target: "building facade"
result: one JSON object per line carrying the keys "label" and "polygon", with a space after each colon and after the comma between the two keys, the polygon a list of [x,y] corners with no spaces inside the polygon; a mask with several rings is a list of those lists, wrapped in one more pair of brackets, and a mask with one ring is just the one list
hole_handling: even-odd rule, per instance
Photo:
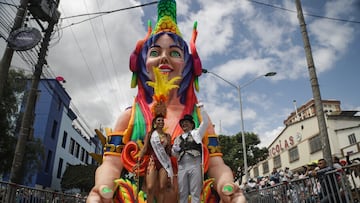
{"label": "building facade", "polygon": [[44,160],[41,160],[42,164],[35,175],[32,174],[31,182],[25,185],[43,189],[48,189],[56,191],[61,191],[61,178],[68,165],[89,164],[97,164],[88,153],[101,153],[101,142],[93,135],[91,135],[77,125],[77,116],[70,107],[71,98],[63,87],[60,82],[55,79],[42,79],[39,84],[33,126],[33,137],[40,139],[44,148]]}
{"label": "building facade", "polygon": [[[268,176],[275,167],[278,170],[288,167],[293,171],[302,171],[304,166],[323,157],[323,143],[319,133],[318,121],[316,115],[314,99],[310,101],[298,108],[284,121],[285,127],[283,130],[268,147],[269,155],[268,159],[260,162],[258,164],[251,167],[250,172],[251,177]],[[323,106],[332,155],[344,160],[347,155],[352,159],[360,157],[360,113],[357,111],[342,111],[340,107],[340,101],[332,100],[322,100]]]}

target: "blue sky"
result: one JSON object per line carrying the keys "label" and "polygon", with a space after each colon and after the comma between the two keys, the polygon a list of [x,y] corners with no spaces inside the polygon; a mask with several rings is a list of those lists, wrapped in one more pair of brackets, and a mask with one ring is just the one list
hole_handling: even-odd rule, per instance
{"label": "blue sky", "polygon": [[[301,33],[296,11],[295,1],[265,0],[258,1],[234,0],[219,1],[211,0],[177,0],[178,24],[185,40],[189,41],[194,20],[198,22],[198,31],[197,48],[205,68],[240,86],[257,77],[271,71],[277,72],[276,76],[269,78],[261,78],[241,89],[242,95],[245,130],[258,134],[263,146],[267,146],[281,131],[284,127],[283,121],[294,111],[294,99],[298,107],[313,98]],[[129,57],[137,41],[145,36],[147,20],[151,20],[155,24],[157,16],[155,4],[146,7],[111,13],[95,19],[67,27],[88,17],[63,19],[53,39],[48,58],[49,70],[47,77],[62,75],[67,82],[63,84],[72,98],[73,106],[92,129],[102,126],[112,127],[117,117],[126,107],[132,104],[136,91],[130,88],[131,75],[128,66]],[[360,12],[360,3],[356,0],[343,1],[339,0],[301,0],[321,92],[322,99],[340,99],[342,110],[360,110],[360,97],[358,92],[360,71]],[[240,113],[238,96],[236,89],[210,74],[203,74],[200,78],[200,90],[198,97],[205,105],[218,133],[232,136],[240,131]],[[113,10],[151,2],[130,0],[90,0],[84,1],[62,0],[59,9],[63,18],[80,14]],[[12,65],[30,70],[31,67],[15,56]],[[4,39],[0,40],[0,53],[4,52]],[[329,18],[314,17],[307,14],[327,17]],[[339,19],[348,21],[333,20],[328,18]]]}

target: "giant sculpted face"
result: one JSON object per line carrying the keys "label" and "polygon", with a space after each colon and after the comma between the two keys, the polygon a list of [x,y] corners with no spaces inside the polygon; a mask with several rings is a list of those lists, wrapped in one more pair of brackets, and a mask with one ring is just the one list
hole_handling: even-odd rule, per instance
{"label": "giant sculpted face", "polygon": [[174,41],[168,34],[163,34],[158,38],[156,42],[151,45],[148,51],[147,56],[146,65],[146,69],[149,75],[150,80],[154,80],[153,67],[159,67],[160,71],[165,74],[168,74],[168,78],[171,79],[177,76],[181,76],[185,64],[184,59],[184,53],[181,47],[176,43]]}

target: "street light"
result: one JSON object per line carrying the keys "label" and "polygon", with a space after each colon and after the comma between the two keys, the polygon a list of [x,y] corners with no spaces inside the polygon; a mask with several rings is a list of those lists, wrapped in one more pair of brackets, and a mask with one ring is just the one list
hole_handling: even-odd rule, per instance
{"label": "street light", "polygon": [[202,69],[203,74],[204,73],[208,73],[212,74],[217,77],[224,81],[230,85],[237,89],[239,100],[240,107],[241,125],[241,131],[243,150],[244,168],[246,180],[246,182],[249,178],[248,167],[247,160],[247,156],[245,138],[244,126],[243,111],[242,106],[241,89],[249,85],[255,81],[256,80],[264,76],[265,77],[269,77],[273,76],[277,74],[276,72],[269,72],[263,75],[261,75],[249,81],[241,86],[240,85],[236,85],[217,74],[213,72],[211,72],[206,69]]}

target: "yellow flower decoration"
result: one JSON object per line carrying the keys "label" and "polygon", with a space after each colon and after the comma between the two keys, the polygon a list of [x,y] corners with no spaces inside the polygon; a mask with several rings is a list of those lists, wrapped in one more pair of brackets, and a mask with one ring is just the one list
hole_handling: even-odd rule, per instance
{"label": "yellow flower decoration", "polygon": [[155,80],[154,82],[150,81],[147,82],[148,85],[154,88],[154,94],[153,98],[158,102],[165,102],[167,99],[168,94],[171,89],[178,88],[179,86],[175,84],[177,81],[181,80],[181,77],[179,76],[175,77],[170,80],[168,80],[168,75],[166,74],[161,73],[159,68],[158,67],[154,67],[153,70],[155,78]]}

